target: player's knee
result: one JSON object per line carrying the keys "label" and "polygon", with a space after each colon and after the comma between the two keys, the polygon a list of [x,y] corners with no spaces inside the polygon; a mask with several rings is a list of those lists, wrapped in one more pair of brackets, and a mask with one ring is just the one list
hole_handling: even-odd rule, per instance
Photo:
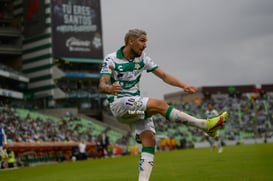
{"label": "player's knee", "polygon": [[156,99],[152,99],[150,98],[148,102],[147,108],[147,112],[153,114],[157,113],[164,114],[166,111],[168,107],[168,104],[163,100]]}
{"label": "player's knee", "polygon": [[152,147],[155,146],[156,142],[155,137],[155,133],[149,130],[145,130],[147,131],[143,131],[140,135],[140,139],[143,146],[148,146]]}

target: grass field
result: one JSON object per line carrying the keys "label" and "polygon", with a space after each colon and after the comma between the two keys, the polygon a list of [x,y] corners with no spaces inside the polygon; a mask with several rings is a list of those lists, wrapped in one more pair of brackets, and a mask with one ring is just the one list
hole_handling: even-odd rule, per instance
{"label": "grass field", "polygon": [[[273,144],[257,144],[255,145],[245,145],[224,147],[223,153],[212,152],[209,148],[204,148],[185,150],[180,150],[169,152],[157,152],[153,171],[150,181],[157,181],[230,181],[273,181]],[[0,181],[136,181],[137,177],[138,169],[137,165],[139,156],[125,156],[121,157],[106,159],[100,159],[75,162],[68,162],[56,164],[51,164],[0,171]]]}

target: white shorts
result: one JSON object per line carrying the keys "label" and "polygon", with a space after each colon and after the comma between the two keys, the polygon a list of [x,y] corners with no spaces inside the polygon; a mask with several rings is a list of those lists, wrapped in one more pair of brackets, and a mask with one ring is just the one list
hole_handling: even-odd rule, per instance
{"label": "white shorts", "polygon": [[149,130],[155,133],[155,126],[152,118],[150,117],[146,118],[145,116],[147,105],[148,99],[150,98],[146,97],[135,96],[133,97],[125,97],[117,99],[114,102],[110,103],[110,108],[114,116],[119,122],[127,124],[131,126],[133,136],[137,136],[141,133],[146,130]]}

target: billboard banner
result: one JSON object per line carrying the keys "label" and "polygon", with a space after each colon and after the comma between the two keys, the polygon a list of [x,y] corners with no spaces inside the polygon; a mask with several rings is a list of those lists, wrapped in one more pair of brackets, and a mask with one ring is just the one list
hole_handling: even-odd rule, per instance
{"label": "billboard banner", "polygon": [[64,57],[71,58],[99,59],[103,58],[102,36],[101,19],[100,0],[51,0],[52,34],[53,57],[60,58]]}

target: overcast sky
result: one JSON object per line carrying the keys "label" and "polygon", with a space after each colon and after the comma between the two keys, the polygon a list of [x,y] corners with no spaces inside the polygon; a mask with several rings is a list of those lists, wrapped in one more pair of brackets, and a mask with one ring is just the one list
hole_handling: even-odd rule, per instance
{"label": "overcast sky", "polygon": [[[116,50],[123,45],[124,34],[130,29],[134,28],[138,28],[146,30],[148,35],[148,40],[147,47],[145,51],[161,68],[183,81],[196,87],[207,86],[237,85],[254,84],[273,83],[273,0],[136,0],[101,0],[102,21],[104,50],[104,54],[112,52]],[[163,98],[164,94],[181,90],[165,84],[152,73],[143,74],[141,86],[142,95],[158,98]]]}

